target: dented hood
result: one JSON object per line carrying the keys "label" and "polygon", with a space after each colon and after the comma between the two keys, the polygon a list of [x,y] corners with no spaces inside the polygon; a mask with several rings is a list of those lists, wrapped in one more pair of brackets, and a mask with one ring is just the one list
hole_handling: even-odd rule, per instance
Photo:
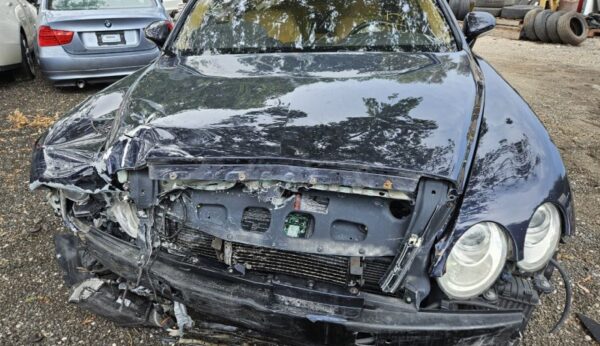
{"label": "dented hood", "polygon": [[[78,119],[79,126],[73,126],[73,120],[64,120],[56,124],[38,145],[55,154],[61,160],[68,156],[85,166],[84,161],[94,161],[93,168],[106,182],[117,170],[143,167],[153,160],[228,160],[235,159],[321,163],[360,170],[376,169],[387,174],[436,176],[453,181],[459,181],[472,150],[479,117],[480,92],[473,74],[472,62],[465,52],[439,54],[350,52],[346,53],[228,55],[209,55],[189,57],[163,57],[151,66],[105,90],[78,107],[69,117]],[[98,139],[86,148],[82,148],[81,138],[91,139]],[[87,122],[93,129],[82,130],[82,122]],[[44,179],[44,172],[39,171],[36,177]]]}

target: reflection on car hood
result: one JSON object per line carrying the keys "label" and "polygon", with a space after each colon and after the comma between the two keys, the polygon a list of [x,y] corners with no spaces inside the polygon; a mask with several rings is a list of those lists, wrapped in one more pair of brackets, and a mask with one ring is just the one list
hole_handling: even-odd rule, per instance
{"label": "reflection on car hood", "polygon": [[470,58],[463,52],[444,54],[347,52],[339,53],[228,55],[207,55],[192,57],[163,57],[154,64],[115,84],[87,100],[54,125],[38,143],[37,164],[32,167],[32,186],[56,184],[74,186],[88,191],[108,188],[114,173],[119,170],[144,168],[151,160],[174,160],[224,162],[242,159],[246,162],[274,162],[299,166],[325,166],[360,172],[369,171],[411,180],[410,188],[419,176],[434,176],[454,181],[460,189],[474,144],[480,116],[481,89],[475,78]]}
{"label": "reflection on car hood", "polygon": [[134,136],[150,129],[153,143],[147,154],[153,157],[163,155],[160,148],[176,148],[187,157],[252,158],[271,158],[333,162],[415,172],[445,177],[453,180],[458,177],[465,156],[470,150],[470,132],[478,118],[473,116],[477,104],[476,87],[467,54],[459,53],[438,55],[389,53],[324,53],[318,54],[211,55],[185,58],[178,63],[172,60],[164,61],[141,77],[130,91],[128,100],[115,124],[113,139],[136,128]]}

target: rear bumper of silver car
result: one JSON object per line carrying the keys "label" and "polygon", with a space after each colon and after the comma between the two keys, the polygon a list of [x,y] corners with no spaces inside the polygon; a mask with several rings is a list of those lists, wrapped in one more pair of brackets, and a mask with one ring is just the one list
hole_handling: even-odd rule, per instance
{"label": "rear bumper of silver car", "polygon": [[115,79],[128,75],[137,70],[147,65],[156,58],[160,54],[158,48],[148,50],[119,53],[93,54],[69,54],[60,46],[54,47],[42,47],[38,49],[37,56],[41,71],[45,77],[57,84],[73,83],[79,80],[84,80],[91,83],[95,80],[102,80]]}

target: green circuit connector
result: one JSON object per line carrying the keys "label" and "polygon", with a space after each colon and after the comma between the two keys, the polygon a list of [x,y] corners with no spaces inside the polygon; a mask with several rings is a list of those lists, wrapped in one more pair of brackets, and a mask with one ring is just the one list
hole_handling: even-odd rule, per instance
{"label": "green circuit connector", "polygon": [[284,225],[284,230],[285,234],[289,237],[296,238],[307,238],[310,234],[310,230],[312,219],[310,215],[297,213],[292,213],[287,216]]}

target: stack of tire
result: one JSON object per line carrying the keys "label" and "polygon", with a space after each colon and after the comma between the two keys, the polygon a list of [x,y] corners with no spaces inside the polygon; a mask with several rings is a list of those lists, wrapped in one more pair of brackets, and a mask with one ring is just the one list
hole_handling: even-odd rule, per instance
{"label": "stack of tire", "polygon": [[508,5],[503,8],[501,14],[501,18],[511,19],[515,19],[522,20],[528,12],[534,9],[541,8],[538,6],[529,4],[528,5],[529,1],[525,0],[515,5]]}
{"label": "stack of tire", "polygon": [[511,19],[523,19],[527,12],[531,10],[539,7],[531,4],[529,4],[535,0],[449,0],[450,7],[458,20],[463,20],[465,15],[472,10],[475,11],[487,12],[496,17],[501,17]]}
{"label": "stack of tire", "polygon": [[514,5],[516,2],[516,0],[475,0],[475,6],[472,11],[485,12],[489,13],[495,17],[500,17],[503,7],[508,6]]}
{"label": "stack of tire", "polygon": [[583,15],[574,11],[558,11],[544,10],[538,8],[530,11],[526,14],[523,20],[523,36],[529,40],[534,41],[540,41],[548,43],[560,43],[572,45],[579,45],[587,38],[588,30],[587,23]]}

